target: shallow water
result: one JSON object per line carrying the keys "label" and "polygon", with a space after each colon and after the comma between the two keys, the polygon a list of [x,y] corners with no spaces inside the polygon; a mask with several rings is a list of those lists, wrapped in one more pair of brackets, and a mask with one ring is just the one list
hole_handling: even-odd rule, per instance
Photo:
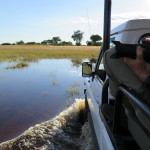
{"label": "shallow water", "polygon": [[[51,119],[57,115],[67,107],[74,102],[74,98],[84,98],[83,90],[84,88],[83,80],[84,80],[81,76],[81,66],[73,66],[71,60],[67,59],[44,59],[46,60],[41,60],[37,62],[33,62],[29,63],[29,67],[21,69],[7,69],[5,68],[13,64],[6,62],[0,64],[0,125],[0,142],[2,142],[14,138],[19,135],[30,127],[47,120]],[[72,92],[75,88],[76,90]],[[69,91],[70,93],[65,92]]]}

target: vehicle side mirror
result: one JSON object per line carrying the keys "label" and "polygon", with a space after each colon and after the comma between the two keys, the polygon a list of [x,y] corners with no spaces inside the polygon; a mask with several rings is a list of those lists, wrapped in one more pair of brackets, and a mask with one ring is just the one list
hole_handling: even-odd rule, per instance
{"label": "vehicle side mirror", "polygon": [[92,75],[92,63],[90,62],[83,62],[82,65],[82,76],[85,77],[91,77]]}

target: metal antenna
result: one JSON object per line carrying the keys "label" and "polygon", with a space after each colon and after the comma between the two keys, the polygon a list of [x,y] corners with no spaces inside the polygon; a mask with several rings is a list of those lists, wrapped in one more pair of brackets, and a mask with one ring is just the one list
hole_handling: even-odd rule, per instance
{"label": "metal antenna", "polygon": [[88,21],[88,25],[89,33],[91,36],[91,31],[89,19],[88,6],[88,0],[85,0],[86,13],[86,14]]}

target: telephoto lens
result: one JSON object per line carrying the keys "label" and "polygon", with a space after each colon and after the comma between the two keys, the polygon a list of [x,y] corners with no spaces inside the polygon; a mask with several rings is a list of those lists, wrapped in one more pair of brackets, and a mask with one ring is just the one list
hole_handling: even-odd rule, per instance
{"label": "telephoto lens", "polygon": [[148,63],[150,63],[150,41],[142,41],[141,44],[124,44],[119,41],[112,41],[115,45],[115,53],[113,55],[112,54],[110,58],[117,59],[121,57],[125,57],[133,59],[136,59],[136,50],[137,46],[142,46],[143,48],[143,56],[144,60]]}
{"label": "telephoto lens", "polygon": [[144,60],[148,63],[150,63],[150,41],[142,41],[141,47],[142,45],[143,49],[143,56]]}

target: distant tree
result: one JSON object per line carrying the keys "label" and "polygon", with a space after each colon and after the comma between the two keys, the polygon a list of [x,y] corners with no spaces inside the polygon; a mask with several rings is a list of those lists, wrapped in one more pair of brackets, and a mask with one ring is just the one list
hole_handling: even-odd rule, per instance
{"label": "distant tree", "polygon": [[75,33],[70,37],[72,37],[75,42],[76,40],[76,45],[79,45],[77,46],[81,45],[81,40],[82,42],[84,32],[82,32],[79,30],[73,32]]}
{"label": "distant tree", "polygon": [[53,44],[53,41],[51,40],[45,40],[40,43],[42,44],[47,44],[45,45]]}
{"label": "distant tree", "polygon": [[17,41],[16,43],[17,45],[21,45],[25,44],[24,41],[20,40],[22,41]]}
{"label": "distant tree", "polygon": [[56,45],[59,44],[60,40],[61,41],[60,37],[53,37],[52,40],[52,44]]}
{"label": "distant tree", "polygon": [[0,45],[11,45],[11,43],[3,43]]}
{"label": "distant tree", "polygon": [[36,44],[36,42],[27,42],[26,44],[32,45]]}
{"label": "distant tree", "polygon": [[53,40],[49,40],[51,39],[47,40],[48,44],[54,44]]}
{"label": "distant tree", "polygon": [[62,40],[61,45],[66,46],[72,46],[73,44],[73,43],[69,41],[70,42],[63,41]]}
{"label": "distant tree", "polygon": [[93,42],[91,41],[87,41],[86,44],[87,42],[87,46],[93,46]]}
{"label": "distant tree", "polygon": [[103,40],[101,39],[103,38],[99,35],[92,35],[90,38],[95,46],[96,46],[96,42]]}
{"label": "distant tree", "polygon": [[76,43],[76,46],[81,46],[81,41],[80,43]]}
{"label": "distant tree", "polygon": [[102,42],[96,42],[94,46],[101,46],[102,44]]}
{"label": "distant tree", "polygon": [[47,45],[48,44],[47,40],[45,40],[40,43],[42,44],[46,44]]}

